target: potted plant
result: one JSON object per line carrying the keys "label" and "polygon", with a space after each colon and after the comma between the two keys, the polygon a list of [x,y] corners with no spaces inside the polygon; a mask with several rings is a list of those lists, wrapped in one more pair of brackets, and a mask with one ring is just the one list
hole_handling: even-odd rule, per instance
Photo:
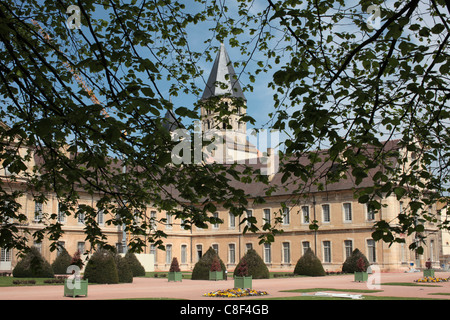
{"label": "potted plant", "polygon": [[246,260],[243,258],[240,263],[240,265],[236,272],[234,276],[234,287],[237,288],[247,289],[252,289],[252,278],[251,274],[249,277],[248,272],[248,268]]}
{"label": "potted plant", "polygon": [[209,280],[215,280],[215,281],[219,280],[223,280],[223,272],[221,269],[221,267],[219,259],[216,257],[214,257],[209,273]]}
{"label": "potted plant", "polygon": [[364,260],[361,256],[357,261],[357,267],[358,271],[354,272],[354,277],[356,282],[364,282],[368,280],[368,273],[366,272],[367,268]]}
{"label": "potted plant", "polygon": [[432,269],[432,264],[429,258],[428,260],[425,264],[426,269],[423,270],[423,276],[426,277],[434,277],[435,275],[434,269]]}
{"label": "potted plant", "polygon": [[180,270],[178,261],[176,257],[174,257],[171,263],[171,264],[168,275],[168,281],[180,281],[181,283],[182,279],[182,275],[181,270]]}
{"label": "potted plant", "polygon": [[88,289],[88,280],[86,279],[81,279],[79,275],[74,271],[73,271],[72,275],[65,279],[64,286],[64,297],[67,296],[71,296],[74,298],[77,296],[83,295],[87,297]]}

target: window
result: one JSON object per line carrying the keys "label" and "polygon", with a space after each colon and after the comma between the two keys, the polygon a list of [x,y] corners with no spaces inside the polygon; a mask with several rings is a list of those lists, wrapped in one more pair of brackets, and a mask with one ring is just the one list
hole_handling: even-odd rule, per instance
{"label": "window", "polygon": [[140,210],[136,209],[134,211],[133,217],[133,221],[134,225],[138,225],[141,221],[141,218],[142,214]]}
{"label": "window", "polygon": [[401,243],[400,254],[400,259],[402,263],[406,263],[407,261],[407,255],[406,251],[407,252],[405,243]]}
{"label": "window", "polygon": [[81,209],[78,209],[77,214],[77,218],[78,224],[84,224],[85,217],[85,213],[81,211],[79,210]]}
{"label": "window", "polygon": [[150,226],[152,230],[156,230],[156,211],[151,211],[150,214]]}
{"label": "window", "polygon": [[170,214],[168,213],[166,213],[166,229],[172,229],[172,218]]}
{"label": "window", "polygon": [[264,262],[267,263],[271,263],[271,244],[265,243],[264,246]]}
{"label": "window", "polygon": [[236,218],[233,213],[229,212],[229,228],[230,228],[234,229],[235,227],[235,219],[236,221],[235,217]]}
{"label": "window", "polygon": [[57,220],[59,223],[64,223],[65,221],[65,212],[63,210],[63,205],[60,203],[58,203],[58,207]]}
{"label": "window", "polygon": [[372,207],[371,208],[369,204],[366,204],[367,218],[368,222],[369,221],[375,220],[375,211]]}
{"label": "window", "polygon": [[167,244],[166,247],[165,252],[166,250],[166,264],[171,264],[172,260],[172,246],[171,244]]}
{"label": "window", "polygon": [[10,262],[11,260],[11,255],[10,250],[9,250],[6,248],[1,248],[0,257],[0,262]]}
{"label": "window", "polygon": [[42,220],[43,207],[43,203],[39,202],[35,202],[34,219],[35,222],[38,222]]}
{"label": "window", "polygon": [[77,245],[77,249],[82,255],[85,251],[85,242],[78,242]]}
{"label": "window", "polygon": [[198,245],[196,246],[197,252],[197,261],[201,259],[202,255],[202,245]]}
{"label": "window", "polygon": [[235,264],[235,244],[229,244],[229,263],[231,264]]}
{"label": "window", "polygon": [[253,247],[252,243],[247,243],[246,246],[246,252],[252,249],[253,249]]}
{"label": "window", "polygon": [[284,242],[283,245],[283,263],[290,263],[290,243],[286,242]]}
{"label": "window", "polygon": [[270,219],[271,215],[270,213],[270,209],[264,209],[264,219],[267,221],[265,222],[270,224]]}
{"label": "window", "polygon": [[150,254],[153,254],[155,263],[156,263],[157,259],[157,253],[156,246],[155,244],[151,244],[150,247]]}
{"label": "window", "polygon": [[[218,212],[214,212],[213,214],[213,218],[217,219],[219,218],[219,214]],[[213,225],[213,229],[217,229],[219,228],[219,224],[218,223],[214,223]]]}
{"label": "window", "polygon": [[330,222],[330,206],[329,204],[325,204],[323,205],[322,206],[322,221],[325,222]]}
{"label": "window", "polygon": [[97,222],[99,225],[103,225],[104,223],[104,210],[98,210],[97,213]]}
{"label": "window", "polygon": [[186,264],[187,262],[187,245],[183,244],[182,246],[181,244],[181,262],[182,264]]}
{"label": "window", "polygon": [[217,244],[212,244],[212,248],[214,249],[218,256],[219,252],[219,245]]}
{"label": "window", "polygon": [[66,247],[66,243],[63,241],[58,241],[58,246],[56,248],[56,256],[58,256],[62,253],[64,248]]}
{"label": "window", "polygon": [[309,206],[303,206],[301,207],[302,213],[302,222],[305,223],[309,223],[310,219],[309,218]]}
{"label": "window", "polygon": [[353,251],[353,241],[351,240],[346,240],[344,241],[345,255],[345,259],[349,258],[351,255]]}
{"label": "window", "polygon": [[283,209],[283,224],[285,225],[289,225],[290,223],[290,209],[287,207]]}
{"label": "window", "polygon": [[375,263],[376,261],[376,252],[375,241],[372,239],[368,239],[367,241],[368,257],[367,257],[369,262],[371,263]]}
{"label": "window", "polygon": [[302,248],[303,252],[302,254],[304,255],[310,247],[310,242],[308,241],[303,241],[302,244]]}
{"label": "window", "polygon": [[324,263],[331,263],[331,245],[330,241],[323,241],[323,251]]}
{"label": "window", "polygon": [[[246,210],[247,216],[247,218],[249,218],[253,217],[253,210]],[[251,224],[247,219],[247,226],[249,226],[250,228]]]}
{"label": "window", "polygon": [[434,254],[434,249],[435,245],[434,244],[434,240],[430,240],[430,255],[429,253],[430,259],[431,261],[435,261]]}
{"label": "window", "polygon": [[42,246],[42,243],[40,242],[34,241],[33,246],[37,249],[39,253],[42,253],[42,248],[41,250]]}
{"label": "window", "polygon": [[344,221],[348,221],[346,222],[352,221],[352,212],[351,203],[345,203],[343,204],[344,216]]}

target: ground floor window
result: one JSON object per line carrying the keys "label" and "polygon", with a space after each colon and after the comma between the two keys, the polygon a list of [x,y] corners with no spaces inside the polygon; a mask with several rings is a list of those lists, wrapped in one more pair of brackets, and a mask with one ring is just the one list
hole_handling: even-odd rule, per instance
{"label": "ground floor window", "polygon": [[186,264],[187,262],[187,245],[181,245],[181,262],[182,264]]}
{"label": "ground floor window", "polygon": [[11,260],[11,255],[10,250],[9,250],[6,248],[1,248],[0,258],[0,262],[10,262]]}
{"label": "ground floor window", "polygon": [[302,248],[303,252],[302,255],[304,255],[310,247],[310,242],[308,241],[303,241],[302,244]]}
{"label": "ground floor window", "polygon": [[351,255],[353,251],[353,241],[351,240],[346,240],[344,241],[345,253],[345,259],[349,258]]}
{"label": "ground floor window", "polygon": [[368,258],[369,262],[372,263],[376,262],[376,251],[375,242],[373,239],[369,239],[367,240]]}
{"label": "ground floor window", "polygon": [[323,250],[324,262],[327,263],[331,263],[331,245],[330,241],[323,241]]}
{"label": "ground floor window", "polygon": [[197,261],[201,259],[202,255],[202,245],[197,245]]}
{"label": "ground floor window", "polygon": [[283,245],[283,263],[288,264],[286,263],[290,263],[290,243],[286,242],[284,242]]}
{"label": "ground floor window", "polygon": [[271,245],[266,243],[265,245],[264,243],[264,262],[267,263],[271,263]]}
{"label": "ground floor window", "polygon": [[235,264],[235,244],[229,244],[229,263],[231,264]]}
{"label": "ground floor window", "polygon": [[167,244],[165,249],[166,251],[166,264],[171,264],[172,260],[172,246],[171,244]]}

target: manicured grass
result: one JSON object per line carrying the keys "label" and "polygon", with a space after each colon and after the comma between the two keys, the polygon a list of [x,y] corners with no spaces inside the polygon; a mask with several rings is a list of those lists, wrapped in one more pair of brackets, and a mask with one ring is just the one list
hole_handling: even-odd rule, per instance
{"label": "manicured grass", "polygon": [[384,290],[372,290],[352,289],[344,289],[326,288],[311,288],[307,289],[302,289],[288,290],[284,290],[280,292],[292,292],[307,293],[323,291],[330,291],[348,293],[372,293],[381,292]]}
{"label": "manicured grass", "polygon": [[[0,287],[17,286],[30,286],[51,285],[63,285],[63,283],[44,283],[45,280],[50,280],[54,278],[25,278],[5,277],[0,277]],[[13,284],[14,279],[15,280],[20,280],[18,281],[25,280],[34,280],[37,282],[34,284],[21,284],[19,285]]]}
{"label": "manicured grass", "polygon": [[430,287],[442,287],[441,285],[431,284],[420,283],[410,282],[391,282],[389,283],[382,283],[381,285],[399,286],[413,286]]}

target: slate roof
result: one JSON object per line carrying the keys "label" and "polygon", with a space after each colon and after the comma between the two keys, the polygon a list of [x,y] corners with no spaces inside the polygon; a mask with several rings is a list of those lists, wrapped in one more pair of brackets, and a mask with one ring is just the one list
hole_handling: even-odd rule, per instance
{"label": "slate roof", "polygon": [[201,100],[204,100],[214,96],[218,96],[227,94],[231,94],[232,97],[246,99],[239,83],[238,78],[236,74],[231,61],[223,43],[221,46],[215,60],[207,83]]}

